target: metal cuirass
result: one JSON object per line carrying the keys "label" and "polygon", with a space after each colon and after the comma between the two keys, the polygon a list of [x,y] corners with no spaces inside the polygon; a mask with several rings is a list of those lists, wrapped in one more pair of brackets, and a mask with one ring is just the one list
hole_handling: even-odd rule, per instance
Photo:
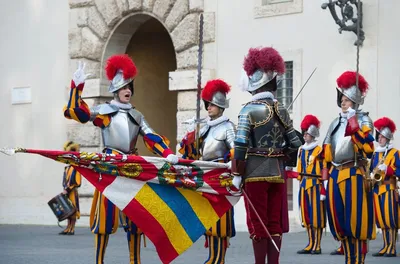
{"label": "metal cuirass", "polygon": [[133,121],[129,115],[129,111],[125,110],[119,109],[117,113],[112,116],[110,124],[106,128],[102,129],[102,134],[104,147],[119,150],[125,153],[129,153],[135,149],[136,143],[140,130],[140,126]]}
{"label": "metal cuirass", "polygon": [[263,102],[257,103],[256,101],[251,104],[247,105],[246,109],[249,111],[249,115],[251,127],[253,128],[249,136],[249,148],[282,148],[285,142],[284,134],[286,133],[285,128],[274,110],[274,105]]}
{"label": "metal cuirass", "polygon": [[[327,136],[323,144],[331,144],[332,153],[333,161],[332,159],[334,165],[339,165],[347,163],[356,160],[356,155],[351,137],[352,136],[345,136],[345,133],[348,121],[346,117],[337,117],[331,124],[328,130]],[[368,126],[372,132],[373,128],[372,120],[369,118],[368,113],[362,112],[357,113],[357,117],[360,128],[364,126]]]}
{"label": "metal cuirass", "polygon": [[235,128],[233,123],[229,121],[225,121],[221,123],[213,126],[205,126],[203,131],[201,131],[204,137],[202,146],[200,150],[202,156],[202,160],[209,161],[216,161],[223,160],[226,153],[230,151],[234,146]]}

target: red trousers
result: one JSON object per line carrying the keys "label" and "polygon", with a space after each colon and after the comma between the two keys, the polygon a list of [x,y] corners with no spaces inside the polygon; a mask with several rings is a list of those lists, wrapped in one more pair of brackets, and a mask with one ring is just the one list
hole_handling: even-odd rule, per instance
{"label": "red trousers", "polygon": [[285,184],[281,183],[271,183],[264,181],[258,182],[246,182],[244,189],[261,219],[260,221],[256,214],[246,199],[244,200],[247,214],[247,224],[250,235],[250,237],[259,239],[260,238],[269,238],[261,222],[263,222],[267,229],[271,235],[276,234],[282,235],[282,202]]}

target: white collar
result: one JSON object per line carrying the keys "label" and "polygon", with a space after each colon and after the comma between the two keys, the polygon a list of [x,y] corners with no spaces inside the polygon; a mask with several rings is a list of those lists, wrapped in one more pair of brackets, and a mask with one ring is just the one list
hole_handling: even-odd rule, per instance
{"label": "white collar", "polygon": [[111,100],[110,104],[114,105],[120,108],[120,109],[127,110],[131,109],[132,107],[133,106],[129,103],[122,103],[118,101],[114,100]]}
{"label": "white collar", "polygon": [[230,120],[225,116],[222,116],[218,117],[219,118],[213,120],[209,120],[207,121],[207,125],[211,127],[214,126],[215,126],[221,123]]}
{"label": "white collar", "polygon": [[271,99],[275,102],[277,101],[272,93],[267,91],[268,92],[264,92],[258,93],[252,96],[251,101],[254,101],[262,99]]}
{"label": "white collar", "polygon": [[318,144],[318,142],[316,141],[314,141],[310,143],[306,143],[300,147],[304,150],[310,150],[315,148]]}
{"label": "white collar", "polygon": [[392,149],[393,147],[392,143],[391,145],[390,143],[387,147],[386,149],[386,146],[382,147],[378,145],[375,149],[375,152],[385,152],[387,148],[388,151]]}

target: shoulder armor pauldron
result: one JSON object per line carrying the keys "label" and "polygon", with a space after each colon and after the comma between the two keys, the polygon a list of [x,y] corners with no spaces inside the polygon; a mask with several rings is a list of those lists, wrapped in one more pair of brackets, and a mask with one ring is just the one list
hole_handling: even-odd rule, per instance
{"label": "shoulder armor pauldron", "polygon": [[143,114],[134,108],[133,108],[128,111],[129,114],[139,126],[141,125],[141,121],[142,121]]}

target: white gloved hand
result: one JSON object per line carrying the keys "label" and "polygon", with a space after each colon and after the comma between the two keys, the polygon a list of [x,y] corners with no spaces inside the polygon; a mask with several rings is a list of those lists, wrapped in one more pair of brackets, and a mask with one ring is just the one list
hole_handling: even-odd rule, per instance
{"label": "white gloved hand", "polygon": [[378,169],[385,172],[386,174],[387,170],[387,165],[385,164],[380,164],[378,167]]}
{"label": "white gloved hand", "polygon": [[74,82],[76,87],[80,84],[85,82],[85,80],[92,74],[85,74],[84,70],[86,65],[86,64],[79,61],[78,64],[78,68],[73,75],[73,78],[72,78]]}
{"label": "white gloved hand", "polygon": [[230,161],[227,163],[226,164],[228,169],[231,170],[232,166],[232,162]]}
{"label": "white gloved hand", "polygon": [[320,201],[325,201],[326,200],[326,196],[321,194],[320,197]]}
{"label": "white gloved hand", "polygon": [[356,112],[356,110],[355,110],[350,107],[349,107],[347,111],[347,120],[355,116]]}
{"label": "white gloved hand", "polygon": [[195,125],[196,117],[193,117],[189,119],[184,121],[184,122],[182,123],[187,124],[187,132],[191,132],[195,130]]}
{"label": "white gloved hand", "polygon": [[325,190],[326,190],[327,193],[328,190],[328,185],[327,187],[328,183],[328,180],[324,180],[323,182]]}
{"label": "white gloved hand", "polygon": [[177,155],[173,154],[169,154],[166,158],[167,161],[172,164],[177,164],[179,160],[179,157]]}
{"label": "white gloved hand", "polygon": [[240,176],[235,175],[232,181],[233,185],[238,189],[240,189],[240,186],[242,181],[242,177]]}
{"label": "white gloved hand", "polygon": [[[184,122],[182,123],[187,125],[187,132],[191,132],[195,130],[196,128],[196,116],[193,117],[189,119],[184,121]],[[202,123],[204,123],[206,119],[207,118],[200,118],[199,122]]]}
{"label": "white gloved hand", "polygon": [[294,171],[294,168],[290,166],[285,166],[285,171]]}

